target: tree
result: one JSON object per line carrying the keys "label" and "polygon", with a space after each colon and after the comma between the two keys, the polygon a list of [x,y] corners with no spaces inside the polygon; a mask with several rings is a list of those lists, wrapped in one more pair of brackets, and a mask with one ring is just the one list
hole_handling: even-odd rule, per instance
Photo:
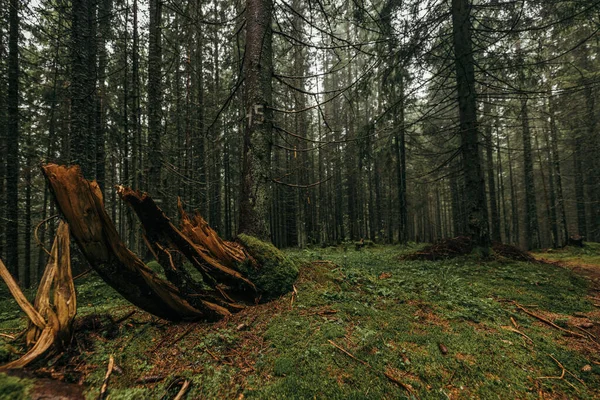
{"label": "tree", "polygon": [[162,57],[161,33],[162,7],[162,0],[149,0],[149,39],[148,62],[148,162],[149,166],[148,173],[148,190],[156,194],[157,201],[161,202],[163,198],[161,169],[162,169],[163,156],[161,139],[162,135]]}
{"label": "tree", "polygon": [[19,193],[18,189],[20,169],[19,160],[19,143],[20,139],[19,130],[19,14],[20,5],[18,0],[10,0],[9,4],[8,77],[7,107],[8,111],[7,136],[6,173],[6,249],[8,266],[15,279],[19,280]]}
{"label": "tree", "polygon": [[459,109],[461,148],[463,171],[465,183],[465,203],[468,222],[468,233],[485,254],[489,251],[490,240],[485,193],[485,187],[480,160],[475,81],[474,63],[472,46],[470,14],[471,6],[469,0],[453,0],[451,12],[452,16],[454,50]]}
{"label": "tree", "polygon": [[242,181],[241,188],[238,232],[252,235],[264,240],[270,240],[270,230],[268,220],[268,213],[270,202],[270,165],[272,138],[272,81],[273,70],[272,47],[272,31],[271,22],[273,6],[272,0],[248,0],[246,6],[246,43],[243,62],[244,95],[244,103],[246,114],[243,141]]}

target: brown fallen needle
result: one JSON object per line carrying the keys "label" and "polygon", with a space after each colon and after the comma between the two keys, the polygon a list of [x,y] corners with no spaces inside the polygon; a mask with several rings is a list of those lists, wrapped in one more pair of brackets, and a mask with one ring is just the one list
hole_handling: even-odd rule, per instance
{"label": "brown fallen needle", "polygon": [[114,367],[114,357],[110,354],[109,361],[107,371],[99,394],[98,399],[101,400],[105,399],[108,388],[108,383]]}
{"label": "brown fallen needle", "polygon": [[348,351],[337,344],[331,340],[327,340],[331,345],[349,357],[362,364],[366,366],[376,372],[381,374],[394,383],[398,385],[404,389],[410,394],[418,399],[417,395],[414,391],[411,386],[406,384],[402,382],[397,378],[389,371],[381,372],[376,370],[367,362],[356,357]]}

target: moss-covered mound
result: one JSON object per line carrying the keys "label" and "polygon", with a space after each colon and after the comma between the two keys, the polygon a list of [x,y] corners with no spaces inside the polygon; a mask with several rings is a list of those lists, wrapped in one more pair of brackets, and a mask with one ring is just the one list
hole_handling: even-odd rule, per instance
{"label": "moss-covered mound", "polygon": [[285,294],[293,289],[293,284],[298,276],[298,267],[290,260],[278,249],[270,243],[265,242],[249,235],[242,234],[238,236],[239,242],[246,248],[249,253],[259,264],[259,268],[255,268],[248,262],[240,266],[240,271],[248,277],[256,286],[259,291],[262,295],[263,300],[271,299]]}

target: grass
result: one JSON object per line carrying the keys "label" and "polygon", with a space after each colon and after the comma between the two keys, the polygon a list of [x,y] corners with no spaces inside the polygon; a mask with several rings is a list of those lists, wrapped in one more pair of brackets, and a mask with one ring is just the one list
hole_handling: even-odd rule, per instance
{"label": "grass", "polygon": [[[335,248],[286,252],[301,267],[296,296],[289,294],[271,303],[259,305],[215,324],[169,324],[140,312],[117,326],[99,318],[77,334],[78,350],[65,355],[52,365],[37,364],[62,375],[66,381],[83,381],[89,398],[97,397],[105,372],[109,355],[113,354],[123,373],[113,375],[109,386],[111,399],[139,399],[173,397],[178,387],[170,384],[176,376],[193,381],[188,398],[252,398],[345,399],[410,398],[415,395],[421,399],[468,398],[496,399],[519,398],[598,398],[600,391],[598,352],[584,339],[571,338],[515,309],[513,300],[571,330],[572,316],[587,317],[600,325],[600,314],[586,296],[590,283],[571,271],[555,265],[500,261],[482,262],[474,257],[435,262],[399,260],[401,254],[415,250],[414,246],[405,247],[379,246],[358,251]],[[78,283],[79,318],[108,313],[117,318],[134,309],[93,275]],[[0,314],[0,333],[25,326],[13,302],[4,300]],[[160,383],[136,384],[137,378],[152,376],[165,377]],[[577,378],[567,373],[563,379],[537,379],[544,376],[560,376],[562,371],[552,356]],[[511,329],[511,316],[531,341]],[[595,249],[587,249],[586,258],[599,257]],[[573,252],[564,257],[584,257]],[[593,370],[581,372],[587,364]]]}
{"label": "grass", "polygon": [[600,243],[586,242],[584,247],[569,247],[561,249],[547,249],[535,253],[536,257],[541,257],[549,260],[565,262],[574,262],[594,265],[600,267]]}

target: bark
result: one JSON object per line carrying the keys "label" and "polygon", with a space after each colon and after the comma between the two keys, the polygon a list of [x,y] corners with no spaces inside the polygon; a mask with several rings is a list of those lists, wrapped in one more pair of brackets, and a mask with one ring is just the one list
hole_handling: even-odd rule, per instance
{"label": "bark", "polygon": [[[6,201],[7,203],[5,188],[6,169],[8,137],[7,100],[7,85],[8,81],[7,77],[6,62],[8,58],[8,50],[6,46],[8,35],[8,30],[5,24],[6,20],[4,14],[0,14],[0,19],[0,110],[0,258],[4,256],[6,236]],[[0,1],[0,9],[4,11],[7,1]]]}
{"label": "bark", "polygon": [[511,202],[511,215],[512,235],[511,242],[518,245],[520,242],[520,226],[519,221],[518,200],[517,196],[513,170],[512,153],[510,142],[510,135],[506,136],[507,141],[506,145],[508,149],[509,178]]}
{"label": "bark", "polygon": [[550,116],[550,138],[552,150],[552,160],[553,168],[556,180],[556,189],[557,205],[560,217],[561,230],[563,234],[563,239],[560,244],[561,246],[565,244],[569,237],[568,228],[566,220],[566,216],[565,205],[562,182],[561,167],[560,158],[558,150],[558,128],[556,122],[554,104],[555,99],[552,96],[549,100]]}
{"label": "bark", "polygon": [[580,132],[576,132],[576,136],[574,140],[574,144],[573,161],[575,169],[575,193],[577,217],[577,223],[579,236],[582,236],[587,238],[588,234],[586,213],[585,190],[584,185],[586,174],[583,167],[583,141]]}
{"label": "bark", "polygon": [[524,173],[525,197],[526,209],[525,215],[526,221],[524,233],[526,238],[528,250],[540,247],[539,226],[537,212],[537,207],[534,172],[532,151],[531,134],[529,125],[528,106],[528,102],[527,98],[522,98],[521,103],[522,135],[523,143],[524,165],[523,169]]}
{"label": "bark", "polygon": [[74,0],[72,4],[71,17],[71,46],[70,50],[71,58],[71,82],[69,87],[71,104],[71,111],[69,163],[81,165],[85,177],[91,178],[92,173],[90,161],[88,155],[89,140],[87,135],[89,126],[89,97],[88,72],[90,52],[88,40],[90,36],[88,14],[90,5],[88,0]]}
{"label": "bark", "polygon": [[19,258],[18,251],[19,239],[19,209],[18,204],[19,200],[18,185],[20,169],[19,162],[19,53],[18,45],[19,29],[19,0],[10,0],[9,5],[9,38],[8,43],[9,47],[8,62],[8,87],[7,106],[8,110],[7,137],[6,172],[6,248],[8,266],[15,279],[19,280]]}
{"label": "bark", "polygon": [[106,77],[106,71],[108,62],[107,43],[110,33],[110,29],[112,0],[99,0],[98,15],[99,38],[98,39],[98,86],[99,90],[96,109],[97,115],[95,159],[96,157],[96,179],[102,191],[104,190],[106,175],[106,153],[105,144],[106,128],[107,110]]}
{"label": "bark", "polygon": [[134,0],[132,12],[133,14],[133,32],[132,55],[132,87],[131,91],[132,95],[132,127],[133,131],[132,150],[132,164],[133,188],[138,189],[143,188],[141,170],[142,172],[142,146],[140,93],[139,62],[139,45],[138,22],[137,16],[138,10],[138,1]]}
{"label": "bark", "polygon": [[487,170],[487,175],[489,199],[491,219],[490,231],[492,240],[496,242],[501,242],[501,229],[500,214],[498,208],[496,190],[494,162],[493,161],[493,139],[492,135],[493,129],[492,123],[490,118],[491,108],[489,95],[485,100],[484,107],[484,117],[488,118],[488,121],[485,127],[485,139]]}
{"label": "bark", "polygon": [[238,231],[266,240],[270,240],[270,232],[267,216],[270,204],[270,165],[272,138],[272,84],[271,80],[273,73],[272,44],[272,30],[271,23],[273,8],[272,0],[248,0],[246,6],[246,43],[243,66],[244,90],[244,102],[246,113],[243,144],[242,181]]}
{"label": "bark", "polygon": [[460,130],[463,171],[465,182],[465,193],[464,200],[468,222],[468,233],[484,254],[489,252],[490,240],[485,193],[485,187],[478,148],[479,144],[479,136],[478,132],[474,64],[471,36],[470,10],[471,6],[469,0],[452,0],[452,7],[453,33],[460,122]]}
{"label": "bark", "polygon": [[408,220],[406,194],[407,187],[406,182],[406,156],[405,133],[404,86],[404,80],[403,71],[399,71],[397,80],[398,88],[398,97],[393,100],[398,102],[395,125],[398,127],[395,134],[395,144],[396,162],[397,184],[398,196],[399,218],[399,226],[398,235],[400,243],[404,243],[408,240],[407,233],[407,226]]}
{"label": "bark", "polygon": [[161,69],[162,59],[161,34],[162,6],[162,0],[149,0],[149,42],[148,65],[148,146],[149,150],[148,155],[149,164],[148,175],[148,190],[156,194],[157,201],[162,200],[162,189],[161,172],[163,159],[161,143],[162,127],[162,73]]}

